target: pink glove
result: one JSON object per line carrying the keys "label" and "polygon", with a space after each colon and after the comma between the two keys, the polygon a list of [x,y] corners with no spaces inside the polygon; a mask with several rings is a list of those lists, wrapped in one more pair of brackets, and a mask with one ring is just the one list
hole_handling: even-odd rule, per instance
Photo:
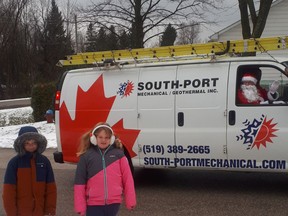
{"label": "pink glove", "polygon": [[273,82],[270,86],[269,91],[273,94],[278,90],[280,83],[278,80],[277,80],[273,81]]}

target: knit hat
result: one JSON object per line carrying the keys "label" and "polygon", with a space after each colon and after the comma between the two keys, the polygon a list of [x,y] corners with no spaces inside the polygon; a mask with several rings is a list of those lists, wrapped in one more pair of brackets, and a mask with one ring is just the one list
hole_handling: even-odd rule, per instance
{"label": "knit hat", "polygon": [[25,133],[31,132],[32,134],[32,132],[37,133],[38,133],[38,131],[35,127],[31,126],[23,126],[25,127],[21,127],[18,133],[18,136],[20,136]]}
{"label": "knit hat", "polygon": [[53,110],[50,109],[46,111],[46,115],[53,115]]}
{"label": "knit hat", "polygon": [[38,145],[37,152],[41,154],[42,153],[45,151],[47,144],[47,140],[43,135],[39,134],[36,128],[32,126],[23,126],[25,127],[21,127],[18,133],[18,136],[14,142],[14,148],[16,152],[20,155],[24,155],[25,154],[24,143],[28,140],[35,140],[35,141],[37,144]]}
{"label": "knit hat", "polygon": [[257,80],[254,75],[249,73],[245,73],[242,78],[242,82],[248,81],[252,81],[255,85],[257,82]]}

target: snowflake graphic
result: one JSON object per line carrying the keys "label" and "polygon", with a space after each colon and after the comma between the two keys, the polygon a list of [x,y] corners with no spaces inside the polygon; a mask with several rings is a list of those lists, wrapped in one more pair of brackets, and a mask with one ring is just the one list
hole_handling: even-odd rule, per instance
{"label": "snowflake graphic", "polygon": [[259,119],[261,120],[254,119],[251,123],[247,118],[246,121],[242,124],[246,127],[241,130],[242,134],[238,136],[236,136],[237,140],[237,141],[242,140],[244,145],[246,145],[246,149],[249,150],[256,146],[258,150],[259,149],[261,145],[265,147],[266,147],[267,142],[273,143],[271,139],[272,137],[276,137],[275,133],[274,135],[273,133],[279,129],[274,129],[274,127],[278,124],[272,124],[272,119],[268,121],[267,120],[266,115],[265,117],[262,113],[262,117]]}
{"label": "snowflake graphic", "polygon": [[121,96],[122,99],[125,96],[126,97],[130,95],[134,89],[134,85],[131,81],[127,80],[127,82],[121,83],[120,82],[120,86],[117,92],[117,94]]}

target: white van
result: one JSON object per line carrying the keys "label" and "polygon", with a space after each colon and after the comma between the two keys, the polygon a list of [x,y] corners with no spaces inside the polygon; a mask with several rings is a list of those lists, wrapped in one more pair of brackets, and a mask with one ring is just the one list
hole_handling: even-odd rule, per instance
{"label": "white van", "polygon": [[[55,117],[58,151],[54,153],[55,161],[60,163],[67,162],[77,163],[78,159],[76,155],[80,136],[85,132],[93,128],[96,123],[102,121],[108,122],[124,144],[126,156],[130,159],[135,167],[150,167],[165,168],[169,167],[195,169],[218,169],[223,170],[288,172],[288,94],[287,61],[263,57],[230,57],[212,61],[208,59],[146,63],[131,65],[122,65],[106,67],[97,67],[73,70],[66,72],[59,83],[56,99]],[[236,96],[240,83],[240,77],[246,72],[253,73],[253,69],[262,70],[260,85],[267,89],[274,80],[278,80],[280,84],[278,91],[280,97],[277,101],[251,105],[238,104]]]}

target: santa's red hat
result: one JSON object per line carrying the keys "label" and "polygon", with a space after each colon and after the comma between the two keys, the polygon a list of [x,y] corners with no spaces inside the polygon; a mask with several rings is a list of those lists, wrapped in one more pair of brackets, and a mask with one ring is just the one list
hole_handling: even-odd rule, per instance
{"label": "santa's red hat", "polygon": [[245,73],[242,78],[242,82],[248,81],[252,81],[255,85],[257,82],[257,80],[254,75],[249,73]]}

